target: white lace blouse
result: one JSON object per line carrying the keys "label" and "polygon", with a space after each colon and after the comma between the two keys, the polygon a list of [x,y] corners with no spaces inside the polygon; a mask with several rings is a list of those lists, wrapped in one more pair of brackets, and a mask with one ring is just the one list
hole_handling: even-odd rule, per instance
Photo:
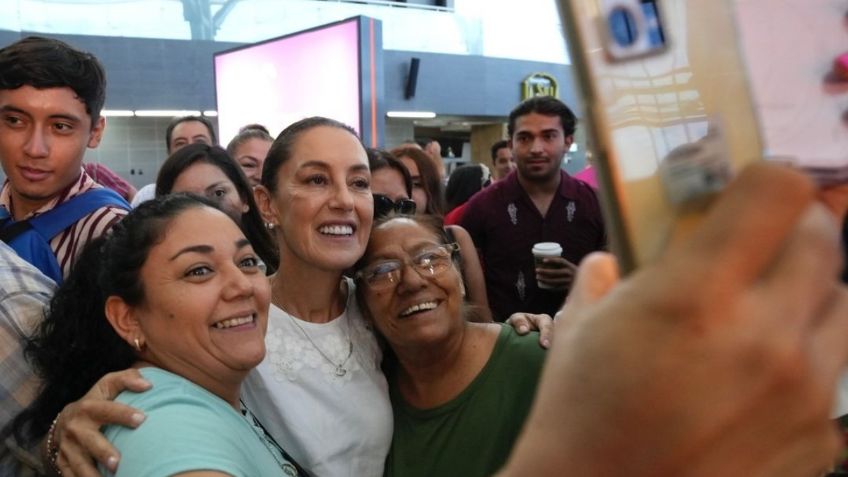
{"label": "white lace blouse", "polygon": [[[282,447],[312,475],[325,477],[358,476],[381,476],[391,441],[393,424],[386,380],[380,368],[382,354],[374,334],[362,317],[353,294],[353,282],[348,280],[348,297],[346,309],[339,317],[323,325],[302,321],[271,304],[266,340],[266,358],[249,376],[241,389],[245,403]],[[337,370],[341,362],[344,373]]]}

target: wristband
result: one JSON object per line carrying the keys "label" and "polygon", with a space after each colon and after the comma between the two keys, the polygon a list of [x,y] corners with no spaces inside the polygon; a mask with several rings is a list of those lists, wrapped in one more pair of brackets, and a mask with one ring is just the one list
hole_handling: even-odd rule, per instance
{"label": "wristband", "polygon": [[53,420],[49,428],[46,441],[46,453],[48,466],[56,475],[61,477],[63,475],[61,470],[58,466],[57,461],[59,452],[59,448],[55,440],[55,431],[57,422],[61,413],[61,411]]}

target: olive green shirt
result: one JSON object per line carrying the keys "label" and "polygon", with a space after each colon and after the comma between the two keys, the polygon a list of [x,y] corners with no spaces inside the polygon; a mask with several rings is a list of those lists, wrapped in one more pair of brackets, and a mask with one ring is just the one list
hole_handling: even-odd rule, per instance
{"label": "olive green shirt", "polygon": [[497,471],[505,462],[528,414],[532,403],[546,352],[540,346],[538,333],[532,333],[526,336],[518,336],[511,326],[503,326],[488,362],[465,390],[451,401],[432,409],[417,409],[406,403],[398,390],[396,376],[389,370],[390,395],[394,412],[394,433],[385,471],[386,476],[411,477],[488,476]]}

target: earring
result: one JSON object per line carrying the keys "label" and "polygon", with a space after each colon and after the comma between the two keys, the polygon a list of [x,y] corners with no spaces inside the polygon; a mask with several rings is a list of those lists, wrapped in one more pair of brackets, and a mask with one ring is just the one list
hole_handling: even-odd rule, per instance
{"label": "earring", "polygon": [[140,342],[138,338],[134,338],[133,342],[134,342],[135,347],[138,352],[141,352],[142,350]]}

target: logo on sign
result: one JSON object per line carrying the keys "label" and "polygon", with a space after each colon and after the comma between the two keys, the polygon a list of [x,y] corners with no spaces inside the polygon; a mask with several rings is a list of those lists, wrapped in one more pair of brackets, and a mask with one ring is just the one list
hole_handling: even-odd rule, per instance
{"label": "logo on sign", "polygon": [[527,77],[522,83],[522,100],[540,96],[550,96],[555,98],[559,98],[558,84],[556,80],[552,75],[545,73],[534,73]]}

